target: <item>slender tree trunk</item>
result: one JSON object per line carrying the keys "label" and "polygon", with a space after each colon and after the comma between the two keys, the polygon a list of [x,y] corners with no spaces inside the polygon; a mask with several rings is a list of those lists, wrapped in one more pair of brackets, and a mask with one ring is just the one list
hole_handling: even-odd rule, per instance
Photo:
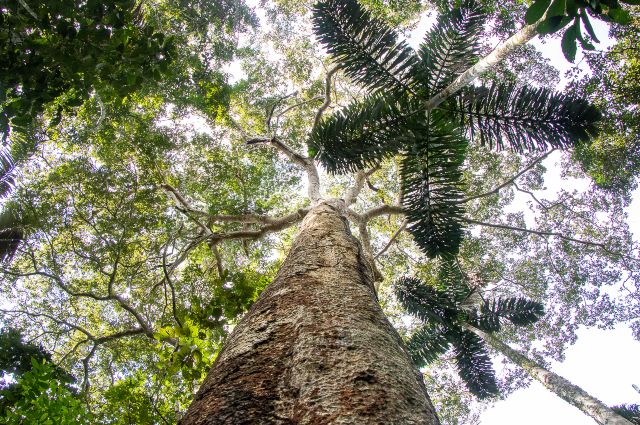
{"label": "slender tree trunk", "polygon": [[211,424],[439,424],[421,377],[412,362],[399,336],[381,311],[373,286],[372,270],[364,258],[358,241],[350,234],[348,225],[340,212],[344,206],[336,201],[324,201],[308,213],[288,256],[275,279],[264,291],[232,333],[182,421],[182,425]]}
{"label": "slender tree trunk", "polygon": [[616,413],[606,405],[566,379],[548,370],[519,352],[513,349],[494,336],[474,327],[470,325],[466,325],[467,329],[479,336],[494,348],[526,371],[532,377],[540,382],[548,389],[558,396],[594,419],[598,424],[605,425],[632,425],[632,423]]}

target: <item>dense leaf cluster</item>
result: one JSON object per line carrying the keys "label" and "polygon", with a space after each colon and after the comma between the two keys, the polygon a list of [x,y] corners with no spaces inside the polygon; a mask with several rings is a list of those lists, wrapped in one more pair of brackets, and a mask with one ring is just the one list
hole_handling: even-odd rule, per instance
{"label": "dense leaf cluster", "polygon": [[[632,20],[628,10],[622,7],[618,0],[536,0],[528,9],[525,16],[525,22],[532,25],[544,16],[544,20],[539,25],[538,30],[542,35],[557,32],[571,23],[571,25],[564,33],[561,44],[563,53],[571,63],[575,60],[578,40],[584,50],[595,50],[589,39],[599,43],[589,18],[590,15],[609,22],[614,22],[618,24],[628,24]],[[640,0],[620,0],[624,3],[631,5],[640,5]],[[582,25],[585,29],[589,37],[587,38],[582,34]]]}

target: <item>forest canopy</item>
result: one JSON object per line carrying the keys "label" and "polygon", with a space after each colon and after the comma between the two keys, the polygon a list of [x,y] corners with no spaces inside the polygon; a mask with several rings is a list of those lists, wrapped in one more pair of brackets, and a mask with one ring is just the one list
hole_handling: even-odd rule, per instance
{"label": "forest canopy", "polygon": [[[622,324],[640,341],[640,252],[627,217],[640,170],[639,110],[640,12],[636,1],[424,1],[412,0],[310,1],[152,0],[62,1],[11,0],[0,8],[0,133],[0,366],[0,423],[175,423],[182,418],[231,332],[279,271],[302,221],[319,199],[342,198],[350,227],[375,271],[377,298],[393,325],[415,350],[428,391],[442,424],[472,423],[489,404],[530,383],[524,369],[508,363],[498,349],[458,329],[474,324],[542,365],[562,359],[582,326],[609,329]],[[557,66],[530,44],[519,45],[457,94],[428,104],[502,42],[528,29],[564,52],[558,59],[572,64],[560,93]],[[605,23],[611,47],[601,51],[594,23]],[[424,163],[416,141],[427,133],[431,146]],[[436,192],[422,193],[427,177],[436,181]],[[491,378],[473,376],[476,361]],[[362,37],[355,42],[341,39],[344,30]]]}

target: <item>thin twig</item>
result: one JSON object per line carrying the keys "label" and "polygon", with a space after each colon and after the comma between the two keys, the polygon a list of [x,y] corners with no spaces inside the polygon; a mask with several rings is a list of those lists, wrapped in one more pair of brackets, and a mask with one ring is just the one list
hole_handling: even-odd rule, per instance
{"label": "thin twig", "polygon": [[490,191],[472,196],[458,201],[458,203],[464,203],[480,198],[496,194],[502,189],[510,184],[514,184],[517,179],[530,170],[536,165],[550,155],[556,149],[553,149],[535,159],[528,165],[514,176],[495,188]]}
{"label": "thin twig", "polygon": [[404,220],[401,225],[381,251],[376,254],[374,258],[377,259],[381,256],[389,249],[399,236],[401,233],[406,227],[408,223],[408,220]]}
{"label": "thin twig", "polygon": [[467,223],[479,225],[487,227],[497,228],[501,229],[517,231],[526,233],[535,234],[541,236],[550,236],[557,237],[564,240],[601,248],[607,250],[604,244],[570,237],[557,232],[543,231],[529,229],[517,227],[501,224],[497,224],[482,222],[470,219],[464,219]]}

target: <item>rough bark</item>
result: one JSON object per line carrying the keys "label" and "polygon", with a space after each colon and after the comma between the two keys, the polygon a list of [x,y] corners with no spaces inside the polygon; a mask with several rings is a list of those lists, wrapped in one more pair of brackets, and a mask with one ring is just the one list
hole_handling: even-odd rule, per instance
{"label": "rough bark", "polygon": [[399,336],[382,312],[375,295],[372,272],[365,261],[359,243],[349,232],[349,227],[341,212],[345,204],[323,201],[309,212],[287,258],[275,279],[264,291],[232,333],[183,420],[182,425],[207,424],[439,424],[420,375],[410,359]]}
{"label": "rough bark", "polygon": [[564,400],[591,417],[599,424],[604,425],[632,425],[632,423],[616,413],[611,409],[599,400],[593,397],[581,388],[559,375],[555,374],[516,350],[513,349],[494,336],[476,328],[468,324],[466,328],[482,338],[494,348],[526,371],[532,377],[541,383],[548,389]]}

